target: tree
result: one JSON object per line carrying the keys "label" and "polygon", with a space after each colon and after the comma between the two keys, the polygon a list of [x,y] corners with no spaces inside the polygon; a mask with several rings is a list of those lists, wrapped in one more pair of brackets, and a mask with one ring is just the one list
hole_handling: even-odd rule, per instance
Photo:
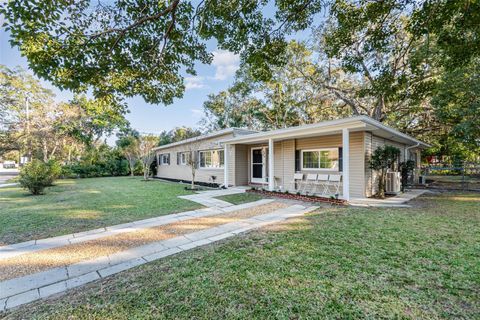
{"label": "tree", "polygon": [[159,146],[180,141],[191,138],[201,135],[201,131],[199,130],[183,126],[184,127],[177,127],[167,132],[168,131],[162,131],[160,134],[158,146],[159,144]]}
{"label": "tree", "polygon": [[227,127],[245,127],[255,130],[267,130],[312,123],[336,118],[348,115],[344,108],[339,108],[335,103],[335,97],[327,90],[315,81],[315,67],[314,57],[316,53],[306,47],[305,43],[290,41],[283,58],[287,64],[282,67],[272,67],[272,77],[267,80],[257,80],[252,75],[255,71],[249,65],[242,65],[236,76],[235,83],[227,90],[215,95],[210,95],[204,106],[206,117],[203,121],[203,125],[210,129],[219,129]]}
{"label": "tree", "polygon": [[129,164],[130,174],[133,178],[134,174],[134,169],[136,164],[139,159],[138,155],[139,145],[139,137],[132,135],[128,136],[125,136],[116,141],[117,146],[121,149],[123,155],[127,160]]}
{"label": "tree", "polygon": [[38,79],[21,69],[9,69],[0,65],[0,128],[0,154],[14,150],[45,161],[55,158],[69,163],[73,156],[78,156],[86,147],[105,135],[111,134],[115,129],[126,127],[128,123],[121,112],[118,112],[117,106],[104,99],[89,99],[85,96],[75,95],[71,102],[55,102],[53,93],[49,90],[43,88]]}
{"label": "tree", "polygon": [[201,141],[195,140],[192,141],[185,145],[187,151],[187,157],[186,162],[190,169],[192,178],[191,179],[191,190],[194,190],[195,188],[196,171],[197,171],[199,164],[199,158],[198,150],[200,150],[201,146]]}
{"label": "tree", "polygon": [[20,1],[7,1],[3,3],[0,12],[5,18],[4,26],[10,31],[12,45],[19,48],[36,74],[61,88],[84,92],[90,88],[97,99],[103,95],[128,96],[140,95],[149,103],[172,103],[173,99],[183,96],[184,87],[182,73],[195,74],[195,62],[210,63],[213,55],[207,51],[206,41],[213,39],[217,42],[219,48],[241,54],[244,61],[257,66],[256,72],[259,77],[268,77],[270,64],[281,64],[279,57],[285,46],[285,37],[290,33],[308,28],[315,14],[321,12],[323,0],[304,1],[284,0],[275,3],[276,14],[263,14],[268,1],[241,0],[237,1],[221,0],[213,1],[209,0],[196,2],[190,0],[150,1],[132,1],[116,0],[112,2],[83,0],[74,1],[50,0],[33,2],[24,0]]}
{"label": "tree", "polygon": [[143,135],[145,136],[140,136],[139,141],[137,147],[137,151],[138,157],[142,163],[142,167],[144,176],[144,180],[148,180],[150,173],[150,166],[153,161],[155,157],[155,153],[153,148],[157,146],[158,142],[158,137],[151,135]]}
{"label": "tree", "polygon": [[370,167],[371,169],[379,171],[378,184],[378,191],[377,195],[380,199],[385,197],[386,175],[388,169],[392,169],[393,165],[398,161],[400,154],[400,150],[396,147],[385,145],[384,147],[380,147],[375,150],[372,155],[370,161]]}

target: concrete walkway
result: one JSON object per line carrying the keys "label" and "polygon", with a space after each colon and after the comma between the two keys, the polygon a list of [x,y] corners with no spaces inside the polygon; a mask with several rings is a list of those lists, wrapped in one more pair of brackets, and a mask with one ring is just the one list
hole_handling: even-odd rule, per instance
{"label": "concrete walkway", "polygon": [[214,198],[217,197],[235,194],[244,193],[246,188],[228,188],[230,189],[225,189],[206,191],[199,192],[193,195],[179,196],[179,198],[185,199],[196,202],[205,206],[210,207],[215,207],[222,208],[227,207],[233,204]]}
{"label": "concrete walkway", "polygon": [[[238,234],[270,224],[279,222],[292,217],[299,216],[316,209],[316,206],[307,207],[303,205],[283,205],[280,209],[256,215],[252,215],[227,223],[220,224],[197,231],[187,233],[164,240],[153,242],[137,247],[104,256],[98,256],[92,259],[88,259],[69,265],[53,268],[0,282],[0,311],[6,310],[74,288],[167,256],[234,236]],[[0,248],[0,263],[9,261],[8,259],[26,254],[57,248],[73,246],[77,243],[92,241],[117,234],[135,232],[145,229],[163,225],[175,224],[182,221],[186,223],[190,220],[201,219],[208,217],[220,217],[219,221],[229,221],[220,219],[241,210],[255,210],[262,207],[269,206],[276,201],[267,199],[239,205],[235,205],[212,198],[217,196],[245,192],[241,189],[216,190],[188,196],[194,201],[201,203],[208,203],[209,208],[191,211],[154,218],[58,237],[27,242],[6,246]]]}
{"label": "concrete walkway", "polygon": [[18,169],[6,169],[0,168],[0,188],[7,187],[15,186],[19,184],[17,183],[5,183],[9,180],[17,176],[18,176],[19,172]]}
{"label": "concrete walkway", "polygon": [[384,199],[365,198],[351,199],[349,202],[350,206],[367,207],[411,207],[411,205],[405,204],[409,201],[412,200],[421,195],[430,191],[422,189],[412,189],[398,195]]}

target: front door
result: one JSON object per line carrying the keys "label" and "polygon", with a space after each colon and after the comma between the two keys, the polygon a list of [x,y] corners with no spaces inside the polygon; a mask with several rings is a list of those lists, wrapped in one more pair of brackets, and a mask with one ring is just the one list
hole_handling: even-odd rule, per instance
{"label": "front door", "polygon": [[251,149],[251,182],[256,183],[267,183],[267,162],[268,148],[264,147],[257,147]]}

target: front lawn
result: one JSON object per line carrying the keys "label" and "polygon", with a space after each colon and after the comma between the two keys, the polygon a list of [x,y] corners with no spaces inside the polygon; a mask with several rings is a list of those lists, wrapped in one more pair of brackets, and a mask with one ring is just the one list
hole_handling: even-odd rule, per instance
{"label": "front lawn", "polygon": [[99,178],[68,180],[58,180],[55,186],[47,189],[45,195],[33,196],[19,187],[0,188],[0,245],[8,244],[77,232],[178,212],[199,208],[199,204],[176,197],[180,195],[192,194],[179,184],[164,182],[154,180],[146,182],[139,178],[123,177]]}
{"label": "front lawn", "polygon": [[261,199],[263,199],[263,197],[257,194],[254,194],[245,192],[245,193],[234,194],[217,197],[217,199],[225,201],[236,205],[251,202],[257,201]]}
{"label": "front lawn", "polygon": [[480,313],[480,194],[459,194],[427,195],[416,201],[416,208],[376,209],[331,208],[282,224],[183,253],[127,271],[107,279],[73,291],[59,298],[35,303],[7,314],[11,318],[132,319],[174,318],[180,319],[309,318],[349,319],[366,318],[479,319]]}

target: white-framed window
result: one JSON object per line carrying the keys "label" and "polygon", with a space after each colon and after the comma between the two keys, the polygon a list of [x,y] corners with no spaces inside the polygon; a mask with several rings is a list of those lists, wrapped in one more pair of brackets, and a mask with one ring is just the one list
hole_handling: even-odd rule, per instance
{"label": "white-framed window", "polygon": [[186,165],[188,164],[189,152],[178,152],[177,155],[177,165]]}
{"label": "white-framed window", "polygon": [[301,150],[301,158],[302,170],[339,170],[339,148],[324,148],[323,149],[307,150]]}
{"label": "white-framed window", "polygon": [[202,168],[223,168],[224,166],[224,150],[207,150],[205,151],[199,151],[199,167]]}
{"label": "white-framed window", "polygon": [[169,153],[159,154],[159,159],[160,165],[169,165],[170,163],[170,155]]}

